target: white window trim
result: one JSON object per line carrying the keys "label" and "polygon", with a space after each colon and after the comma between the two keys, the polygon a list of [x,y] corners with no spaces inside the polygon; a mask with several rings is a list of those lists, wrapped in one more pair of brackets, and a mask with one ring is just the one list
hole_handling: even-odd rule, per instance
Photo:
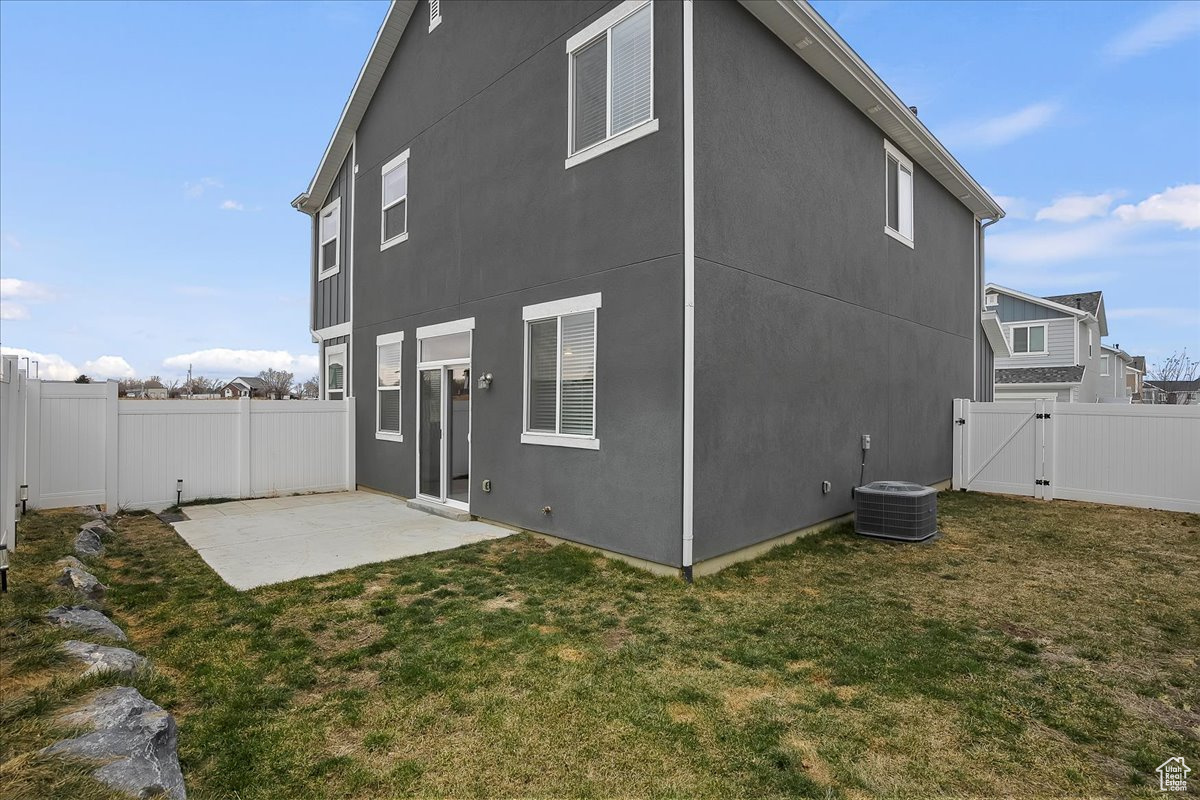
{"label": "white window trim", "polygon": [[[340,197],[331,202],[321,209],[318,215],[318,281],[326,279],[340,272],[340,232],[341,224]],[[335,214],[338,222],[336,234],[328,239],[321,240],[321,222],[329,211]],[[338,239],[338,260],[332,267],[326,268],[324,264],[324,245]]]}
{"label": "white window trim", "polygon": [[[541,445],[593,450],[600,450],[600,439],[596,434],[598,415],[597,405],[598,385],[598,370],[593,382],[593,435],[554,433],[542,431],[529,431],[529,326],[531,322],[558,318],[558,343],[559,376],[557,380],[557,392],[561,393],[561,339],[562,335],[561,316],[591,311],[595,316],[593,332],[597,366],[599,347],[597,310],[602,307],[602,293],[591,294],[526,306],[522,310],[523,328],[523,368],[522,381],[523,389],[522,432],[520,438],[522,444]],[[560,401],[556,399],[556,408]]]}
{"label": "white window trim", "polygon": [[440,2],[435,3],[433,0],[431,0],[429,7],[430,18],[428,31],[431,32],[439,26],[442,20],[441,11],[441,6]]}
{"label": "white window trim", "polygon": [[340,362],[343,368],[343,385],[341,391],[343,400],[349,396],[348,389],[348,366],[346,357],[347,345],[343,344],[330,345],[325,348],[323,369],[321,374],[322,380],[322,393],[325,399],[329,399],[328,371],[330,363],[337,356],[341,356]]}
{"label": "white window trim", "polygon": [[651,86],[651,108],[650,119],[616,134],[611,133],[612,96],[611,75],[611,42],[609,46],[609,60],[606,77],[608,88],[608,96],[606,104],[606,138],[578,151],[574,151],[574,85],[575,53],[625,19],[650,4],[653,0],[626,0],[571,37],[566,42],[566,52],[568,59],[568,126],[567,157],[564,163],[564,169],[569,169],[657,131],[660,124],[654,112],[655,65],[654,60],[654,33],[653,10],[651,14],[651,47],[650,64]]}
{"label": "white window trim", "polygon": [[404,332],[400,331],[395,333],[378,335],[376,339],[376,394],[375,398],[376,408],[376,424],[375,439],[398,442],[404,442],[403,433],[380,430],[379,393],[383,391],[395,391],[399,396],[402,410],[402,402],[403,348],[401,348],[401,354],[398,386],[392,387],[383,387],[379,385],[378,371],[379,365],[379,347],[394,344],[403,344],[404,338]]}
{"label": "white window trim", "polygon": [[[1009,347],[1014,357],[1044,356],[1049,354],[1048,327],[1047,323],[1024,323],[1011,325],[1009,329]],[[1039,351],[1016,352],[1015,348],[1015,330],[1018,328],[1033,328],[1038,327],[1043,328],[1043,349]]]}
{"label": "white window trim", "polygon": [[416,339],[422,339],[468,331],[472,331],[475,327],[475,317],[451,321],[416,328]]}
{"label": "white window trim", "polygon": [[[381,177],[380,192],[381,190],[380,233],[381,240],[380,249],[382,251],[408,240],[408,207],[407,202],[408,190],[407,183],[405,195],[384,206],[383,200],[384,184],[383,178],[386,174],[409,160],[410,149],[406,149],[381,167],[380,173]],[[406,206],[405,215],[405,229],[403,233],[386,240],[382,238],[385,232],[385,214],[387,209],[401,202],[405,202]],[[407,179],[412,179],[410,174]]]}
{"label": "white window trim", "polygon": [[1110,356],[1107,354],[1101,354],[1101,376],[1110,376],[1111,372],[1110,367]]}
{"label": "white window trim", "polygon": [[[883,140],[885,155],[885,219],[884,232],[893,238],[915,249],[915,172],[912,161],[888,140]],[[887,158],[890,154],[900,165],[906,167],[912,179],[912,190],[909,198],[909,216],[914,232],[913,238],[906,236],[899,231],[891,228],[887,221]]]}

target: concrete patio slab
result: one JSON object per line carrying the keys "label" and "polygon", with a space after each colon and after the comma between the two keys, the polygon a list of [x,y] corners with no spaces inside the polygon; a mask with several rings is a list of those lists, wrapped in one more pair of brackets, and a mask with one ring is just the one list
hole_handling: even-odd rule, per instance
{"label": "concrete patio slab", "polygon": [[409,508],[403,500],[364,492],[338,493],[240,501],[184,508],[188,519],[172,525],[184,540],[229,584],[239,590],[324,574],[356,566],[437,551],[512,534],[510,530],[478,521],[452,521]]}

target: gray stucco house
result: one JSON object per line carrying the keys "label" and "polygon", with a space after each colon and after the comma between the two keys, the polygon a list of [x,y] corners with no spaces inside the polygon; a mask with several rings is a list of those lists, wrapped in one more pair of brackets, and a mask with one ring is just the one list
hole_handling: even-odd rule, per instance
{"label": "gray stucco house", "polygon": [[312,332],[321,349],[323,396],[356,398],[358,485],[578,542],[662,571],[705,573],[849,511],[860,470],[862,434],[871,435],[865,479],[899,478],[937,484],[951,475],[952,399],[991,395],[991,351],[980,322],[983,226],[1004,212],[919,120],[808,4],[790,0],[686,3],[651,0],[506,3],[397,0],[392,4],[309,187],[292,204],[312,219]]}
{"label": "gray stucco house", "polygon": [[[1106,353],[1101,341],[1109,333],[1102,291],[1039,297],[994,284],[987,284],[985,292],[983,319],[994,345],[995,400],[1055,399],[1059,401],[1080,403],[1109,402],[1118,396],[1125,397],[1124,364],[1110,352]],[[998,327],[999,337],[990,333]]]}

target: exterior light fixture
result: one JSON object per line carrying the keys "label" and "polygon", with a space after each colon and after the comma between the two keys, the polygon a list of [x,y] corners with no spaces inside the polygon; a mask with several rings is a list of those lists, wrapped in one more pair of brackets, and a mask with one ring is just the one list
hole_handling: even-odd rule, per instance
{"label": "exterior light fixture", "polygon": [[6,544],[0,544],[0,592],[7,592],[7,577],[9,566],[9,556]]}
{"label": "exterior light fixture", "polygon": [[484,373],[478,378],[477,387],[482,390],[490,389],[493,379],[493,375],[490,373]]}
{"label": "exterior light fixture", "polygon": [[28,497],[28,484],[21,484],[19,488],[19,497],[21,504],[22,516],[25,516]]}
{"label": "exterior light fixture", "polygon": [[176,482],[177,500],[176,506],[181,505],[181,496],[183,485],[183,479],[179,478]]}

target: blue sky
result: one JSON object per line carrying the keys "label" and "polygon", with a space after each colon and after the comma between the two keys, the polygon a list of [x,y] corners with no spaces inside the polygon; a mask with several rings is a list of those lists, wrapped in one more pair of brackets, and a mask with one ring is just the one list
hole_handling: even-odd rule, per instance
{"label": "blue sky", "polygon": [[[0,3],[0,266],[3,346],[40,355],[44,377],[150,375],[179,376],[191,361],[199,374],[223,378],[273,367],[314,375],[316,356],[308,335],[308,222],[287,203],[307,185],[386,9],[386,3]],[[816,2],[818,9],[1006,207],[1011,216],[989,229],[989,278],[1036,295],[1104,289],[1112,342],[1156,360],[1177,349],[1200,350],[1200,3],[896,3]]]}

